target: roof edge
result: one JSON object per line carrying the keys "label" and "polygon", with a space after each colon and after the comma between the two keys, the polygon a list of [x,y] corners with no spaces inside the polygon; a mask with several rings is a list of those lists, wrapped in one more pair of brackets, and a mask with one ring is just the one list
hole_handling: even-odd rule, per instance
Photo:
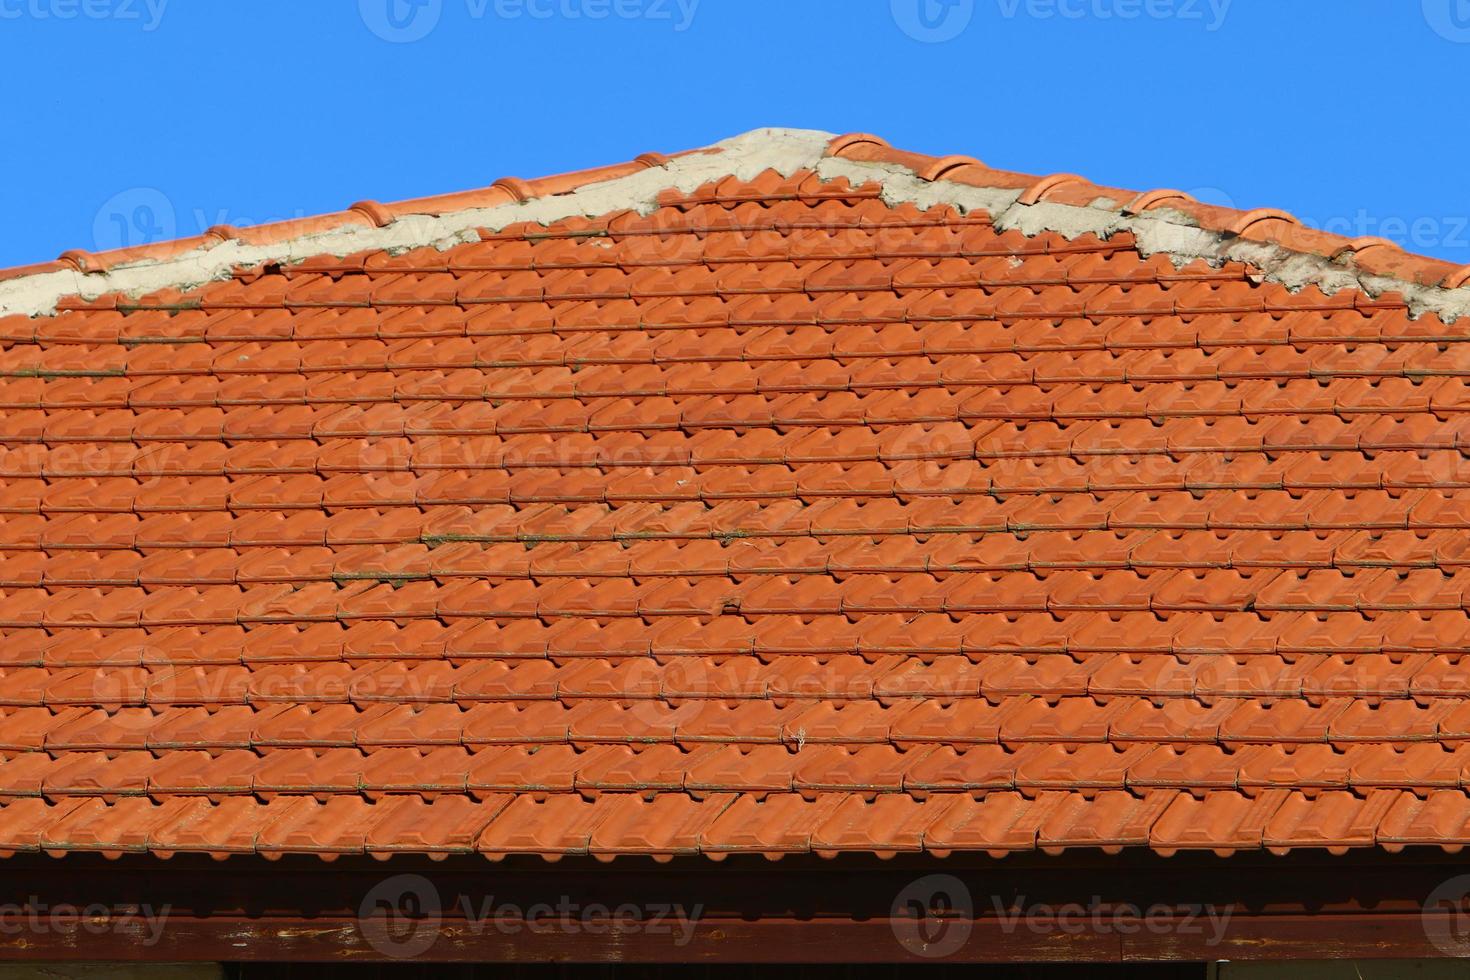
{"label": "roof edge", "polygon": [[1431,313],[1450,323],[1470,312],[1470,266],[1410,253],[1382,238],[1350,239],[1306,226],[1285,211],[1263,209],[1247,211],[1204,204],[1182,191],[1163,189],[1141,193],[1098,185],[1072,173],[1039,177],[994,169],[972,158],[930,156],[894,149],[879,137],[858,133],[835,137],[817,172],[826,179],[881,180],[885,202],[926,207],[948,204],[965,211],[985,210],[999,230],[1017,230],[1028,236],[1050,231],[1071,239],[1088,233],[1104,239],[1124,231],[1132,234],[1142,255],[1167,254],[1180,266],[1199,259],[1215,265],[1236,261],[1258,269],[1261,280],[1279,283],[1294,291],[1314,285],[1327,294],[1355,288],[1375,297],[1397,293],[1414,315]]}
{"label": "roof edge", "polygon": [[985,212],[1000,230],[1106,238],[1131,232],[1144,255],[1167,254],[1178,264],[1242,262],[1294,291],[1312,285],[1329,294],[1351,287],[1373,296],[1397,292],[1414,315],[1432,313],[1449,323],[1470,312],[1470,267],[1413,254],[1382,238],[1351,239],[1310,228],[1282,210],[1243,211],[1204,204],[1181,191],[1157,190],[1140,193],[1097,185],[1075,174],[1035,176],[994,169],[968,156],[935,157],[896,149],[873,134],[765,128],[672,156],[650,153],[623,164],[531,180],[503,177],[488,188],[386,204],[366,200],[337,213],[242,229],[220,225],[199,236],[107,252],[69,251],[53,262],[0,271],[0,315],[51,315],[64,297],[92,300],[109,293],[139,295],[165,288],[186,289],[228,277],[238,268],[371,250],[446,249],[519,222],[545,223],[630,209],[650,214],[664,191],[688,192],[729,176],[746,182],[771,169],[785,176],[807,169],[823,179],[879,183],[886,203]]}
{"label": "roof edge", "polygon": [[480,239],[480,229],[496,230],[521,222],[549,223],[575,216],[596,216],[630,208],[648,214],[658,207],[658,195],[670,189],[688,193],[709,182],[731,176],[750,181],[768,168],[787,173],[816,167],[833,135],[803,130],[760,129],[702,148],[668,156],[651,152],[625,164],[531,180],[504,177],[482,190],[416,199],[387,205],[367,200],[353,205],[346,211],[243,229],[220,225],[200,236],[99,253],[69,251],[53,262],[0,271],[0,315],[40,316],[54,314],[61,299],[76,296],[88,301],[109,293],[140,295],[166,288],[186,289],[229,277],[236,268],[275,263],[291,264],[326,254],[341,256],[372,249],[398,252],[423,247],[445,249]]}

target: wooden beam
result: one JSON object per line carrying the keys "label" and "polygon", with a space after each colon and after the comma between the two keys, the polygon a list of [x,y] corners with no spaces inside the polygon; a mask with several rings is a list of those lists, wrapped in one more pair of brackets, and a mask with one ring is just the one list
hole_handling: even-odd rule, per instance
{"label": "wooden beam", "polygon": [[22,856],[0,864],[0,959],[107,960],[475,961],[917,963],[1428,957],[1470,953],[1457,947],[1457,908],[1424,912],[1426,898],[1470,866],[1437,850],[1429,854],[1222,858],[1145,856],[867,861],[847,860],[619,862],[447,860],[285,859],[279,861],[125,858],[112,862],[79,855],[57,860]]}

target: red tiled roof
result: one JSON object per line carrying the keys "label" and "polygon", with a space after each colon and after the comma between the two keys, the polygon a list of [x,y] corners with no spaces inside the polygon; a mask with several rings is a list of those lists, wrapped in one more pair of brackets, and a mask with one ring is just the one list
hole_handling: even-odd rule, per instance
{"label": "red tiled roof", "polygon": [[[453,246],[305,257],[298,240],[347,216],[15,271],[12,288],[64,273],[79,284],[52,314],[0,317],[0,755],[0,851],[674,855],[1053,850],[1070,847],[1242,850],[1470,843],[1469,424],[1465,330],[1423,306],[1460,302],[1463,269],[1299,228],[1274,212],[1229,213],[1162,192],[1141,195],[896,152],[870,137],[842,137],[817,165],[713,180],[660,194],[657,208],[488,226]],[[229,280],[133,295],[85,287],[99,275],[237,241],[290,246],[290,260],[239,267]],[[655,156],[623,168],[399,206],[361,205],[350,220],[390,227],[404,215],[531,204],[670,166]],[[1156,209],[1225,250],[1216,264],[1146,248],[1126,217]],[[1123,221],[1106,236],[1026,226],[1067,222],[1066,209]],[[1281,284],[1308,258],[1364,288]],[[983,189],[1007,211],[975,205],[966,188]]]}

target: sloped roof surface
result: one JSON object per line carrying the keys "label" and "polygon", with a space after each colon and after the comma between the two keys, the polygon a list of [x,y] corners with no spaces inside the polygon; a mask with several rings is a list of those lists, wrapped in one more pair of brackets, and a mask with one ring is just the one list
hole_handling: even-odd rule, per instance
{"label": "sloped roof surface", "polygon": [[[670,158],[396,207],[364,203],[346,215],[13,271],[0,292],[19,311],[0,320],[0,851],[653,854],[1056,850],[1076,846],[1287,850],[1470,842],[1470,619],[1470,390],[1461,271],[1375,242],[1341,242],[1273,212],[1227,213],[1168,193],[1134,196],[1070,178],[1021,178],[963,158],[925,159],[855,136],[761,167],[760,146],[813,138],[759,133],[698,159],[701,180]],[[313,236],[343,225],[435,243],[310,255]],[[246,259],[228,279],[190,285],[218,249]],[[548,216],[590,186],[603,212]],[[616,206],[617,180],[658,187],[656,197]],[[149,280],[181,254],[190,262],[171,287]],[[471,211],[452,242],[439,224]]]}

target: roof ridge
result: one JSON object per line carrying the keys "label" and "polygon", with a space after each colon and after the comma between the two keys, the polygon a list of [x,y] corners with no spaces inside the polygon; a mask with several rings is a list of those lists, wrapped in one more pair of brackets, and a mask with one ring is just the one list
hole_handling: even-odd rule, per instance
{"label": "roof ridge", "polygon": [[1433,312],[1449,323],[1470,312],[1470,267],[1411,253],[1381,237],[1349,238],[1305,226],[1288,212],[1272,209],[1245,210],[1205,204],[1182,191],[1163,189],[1140,192],[1105,187],[1070,172],[1039,176],[995,169],[968,155],[933,156],[895,149],[883,138],[867,133],[832,134],[813,130],[765,128],[674,155],[646,153],[628,162],[530,180],[504,177],[485,188],[389,203],[359,201],[343,211],[247,228],[215,226],[198,236],[103,252],[69,250],[53,261],[0,271],[0,315],[47,316],[68,295],[91,299],[114,291],[136,295],[168,287],[185,289],[228,276],[236,268],[376,249],[445,248],[479,239],[479,230],[631,209],[647,213],[657,208],[659,194],[671,189],[686,192],[729,175],[746,181],[769,169],[785,175],[811,169],[821,178],[880,183],[887,204],[944,205],[987,212],[997,228],[1032,235],[1048,230],[1071,238],[1090,233],[1105,238],[1124,231],[1133,233],[1143,254],[1165,253],[1178,261],[1243,262],[1260,270],[1261,276],[1296,290],[1312,284],[1329,293],[1352,287],[1374,296],[1398,292],[1415,315]]}
{"label": "roof ridge", "polygon": [[1178,260],[1239,261],[1258,268],[1264,278],[1296,290],[1312,284],[1329,293],[1352,287],[1374,296],[1397,291],[1415,315],[1431,312],[1450,322],[1470,312],[1470,266],[1410,253],[1391,241],[1376,237],[1349,238],[1306,226],[1288,212],[1272,209],[1245,210],[1202,203],[1183,191],[1163,189],[1140,192],[1102,186],[1070,172],[1039,176],[994,169],[973,158],[932,156],[894,149],[882,137],[854,132],[832,139],[823,173],[857,178],[861,171],[849,173],[834,165],[839,161],[886,168],[909,179],[887,181],[884,196],[891,203],[910,202],[920,206],[945,203],[986,209],[999,230],[1018,230],[1030,236],[1047,230],[1071,238],[1090,233],[1104,239],[1122,231],[1133,232],[1143,255],[1165,253]]}

